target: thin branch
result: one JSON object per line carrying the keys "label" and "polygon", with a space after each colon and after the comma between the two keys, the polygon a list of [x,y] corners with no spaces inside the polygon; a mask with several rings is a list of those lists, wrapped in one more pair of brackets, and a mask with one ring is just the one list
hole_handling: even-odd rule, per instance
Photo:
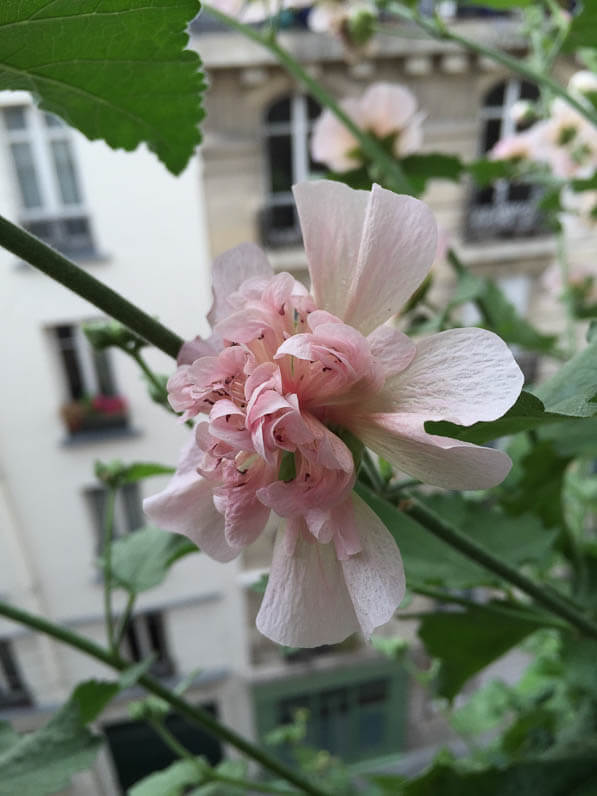
{"label": "thin branch", "polygon": [[115,644],[114,621],[112,610],[112,544],[116,490],[113,486],[109,486],[107,491],[104,520],[103,541],[103,584],[104,606],[104,618],[109,649],[114,652],[117,648]]}
{"label": "thin branch", "polygon": [[[169,689],[150,675],[146,674],[140,677],[138,682],[144,689],[167,702],[172,708],[192,722],[223,742],[230,744],[271,772],[289,782],[303,792],[312,796],[329,796],[329,793],[306,779],[298,772],[284,764],[261,748],[247,740],[230,728],[223,725],[208,712],[197,706],[189,703],[182,697]],[[55,623],[4,602],[0,600],[0,615],[20,624],[45,634],[104,663],[117,671],[123,671],[130,667],[130,662],[102,647],[91,640]]]}
{"label": "thin branch", "polygon": [[[597,112],[593,107],[578,100],[545,72],[540,72],[535,70],[522,60],[513,57],[502,51],[459,35],[453,31],[445,24],[421,15],[417,11],[395,2],[389,2],[385,10],[406,21],[413,23],[432,37],[441,40],[454,42],[467,50],[488,58],[526,79],[543,87],[564,100],[593,124],[597,126]],[[377,31],[386,35],[400,35],[399,32],[377,25]]]}
{"label": "thin branch", "polygon": [[412,185],[397,160],[390,156],[376,139],[361,129],[336,101],[334,97],[315,79],[311,77],[306,69],[271,35],[271,30],[265,33],[226,14],[210,5],[203,3],[202,9],[227,26],[269,50],[279,63],[294,77],[301,82],[308,91],[320,104],[329,109],[357,140],[363,153],[376,163],[383,173],[386,186],[399,193],[412,193]]}
{"label": "thin branch", "polygon": [[184,341],[177,335],[113,290],[89,274],[83,269],[26,231],[0,215],[0,245],[18,257],[46,274],[131,329],[157,348],[175,359]]}

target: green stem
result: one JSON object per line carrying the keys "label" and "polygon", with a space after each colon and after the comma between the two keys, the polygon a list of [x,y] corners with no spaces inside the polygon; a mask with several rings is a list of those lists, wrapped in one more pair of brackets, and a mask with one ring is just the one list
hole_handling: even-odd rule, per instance
{"label": "green stem", "polygon": [[328,108],[358,141],[361,151],[377,164],[384,173],[384,184],[399,193],[412,193],[412,187],[399,162],[389,155],[378,141],[359,127],[320,83],[309,75],[297,60],[274,38],[228,15],[208,4],[204,3],[202,9],[224,24],[267,49],[288,72],[299,81],[320,104]]}
{"label": "green stem", "polygon": [[519,589],[551,612],[561,617],[586,635],[597,639],[597,625],[554,594],[548,592],[502,560],[496,557],[421,503],[411,495],[405,511],[424,528],[486,569],[493,572]]}
{"label": "green stem", "polygon": [[125,609],[122,615],[117,629],[115,635],[114,647],[116,651],[119,651],[133,610],[136,599],[136,595],[133,591],[129,593]]}
{"label": "green stem", "polygon": [[[147,691],[164,700],[177,712],[218,739],[233,746],[271,772],[289,782],[305,793],[311,796],[329,796],[328,792],[318,787],[305,778],[298,772],[282,763],[259,747],[219,722],[210,714],[198,706],[190,704],[182,697],[169,689],[150,675],[146,674],[140,677],[138,682]],[[56,639],[120,672],[130,668],[131,663],[118,654],[100,646],[91,640],[66,628],[0,600],[0,615],[6,618]]]}
{"label": "green stem", "polygon": [[229,777],[206,765],[185,748],[160,720],[154,718],[146,720],[159,736],[167,747],[175,754],[183,760],[187,760],[196,766],[199,774],[198,785],[207,782],[216,782],[244,788],[247,793],[257,792],[267,794],[283,794],[291,796],[297,792],[286,789],[239,778]]}
{"label": "green stem", "polygon": [[[580,113],[594,125],[597,125],[597,111],[588,105],[584,104],[569,94],[566,89],[555,81],[545,72],[535,71],[522,60],[515,58],[500,50],[495,49],[476,41],[468,39],[452,31],[444,24],[438,24],[437,20],[432,20],[421,15],[414,10],[404,6],[400,3],[390,2],[384,9],[402,19],[413,23],[423,30],[432,37],[440,40],[451,41],[472,52],[488,58],[505,67],[524,78],[541,86],[563,99],[572,107]],[[397,32],[378,26],[378,31],[388,35],[401,35]]]}
{"label": "green stem", "polygon": [[[441,602],[456,604],[468,608],[479,608],[487,612],[507,617],[519,617],[523,619],[538,621],[547,626],[566,631],[570,629],[568,624],[558,619],[535,611],[531,612],[526,606],[513,602],[513,611],[509,604],[502,601],[503,604],[495,603],[479,603],[461,596],[415,583],[411,582],[409,586],[413,592]],[[411,614],[414,619],[420,614]],[[401,614],[401,618],[405,618],[405,615]]]}
{"label": "green stem", "polygon": [[111,596],[112,594],[112,545],[114,514],[116,492],[115,488],[110,486],[107,490],[104,521],[103,544],[103,580],[104,612],[105,624],[108,644],[110,651],[115,651],[114,617],[113,619]]}
{"label": "green stem", "polygon": [[18,257],[46,274],[134,331],[157,348],[175,359],[183,343],[182,339],[113,290],[89,274],[83,269],[23,229],[0,216],[0,245]]}
{"label": "green stem", "polygon": [[365,448],[362,455],[362,466],[372,485],[374,490],[379,494],[383,494],[385,487],[384,482],[369,451]]}

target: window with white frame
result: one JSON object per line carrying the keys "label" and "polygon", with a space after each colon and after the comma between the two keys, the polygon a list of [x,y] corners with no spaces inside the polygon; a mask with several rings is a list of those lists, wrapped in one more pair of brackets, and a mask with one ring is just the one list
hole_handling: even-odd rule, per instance
{"label": "window with white frame", "polygon": [[128,425],[128,413],[126,400],[117,392],[109,351],[103,350],[98,351],[92,348],[78,324],[61,324],[51,329],[63,377],[65,401],[61,411],[69,432],[75,434],[84,431],[99,431]]}
{"label": "window with white frame", "polygon": [[9,707],[26,706],[31,704],[31,699],[20,673],[14,654],[11,643],[6,639],[0,639],[0,709]]}
{"label": "window with white frame", "polygon": [[130,620],[123,638],[123,653],[130,660],[134,662],[140,662],[151,656],[155,657],[149,671],[155,676],[165,677],[174,674],[174,667],[168,648],[163,618],[161,613],[153,611],[137,615]]}
{"label": "window with white frame", "polygon": [[[499,179],[489,186],[474,191],[466,222],[466,233],[469,240],[483,240],[491,238],[507,238],[533,236],[545,231],[538,203],[541,196],[541,188],[524,182]],[[481,130],[480,155],[486,155],[499,140],[521,131],[524,125],[517,124],[512,115],[512,107],[520,100],[535,101],[540,93],[534,84],[517,79],[511,79],[495,85],[486,95],[480,113]]]}
{"label": "window with white frame", "polygon": [[261,220],[261,228],[263,244],[274,247],[297,245],[301,239],[300,229],[291,191],[292,185],[310,178],[326,169],[311,159],[309,143],[313,123],[320,114],[321,108],[312,98],[298,93],[280,99],[269,106],[265,115],[264,135],[267,170],[267,197]]}
{"label": "window with white frame", "polygon": [[[130,483],[123,486],[118,490],[115,498],[112,529],[112,535],[114,539],[120,538],[143,527],[146,522],[142,507],[142,500],[138,484]],[[84,494],[90,510],[96,539],[96,547],[98,555],[102,554],[108,492],[105,487],[95,486],[85,490]]]}
{"label": "window with white frame", "polygon": [[4,132],[20,197],[20,222],[33,234],[67,254],[83,256],[92,254],[94,250],[89,219],[85,206],[68,127],[56,116],[41,111],[33,106],[24,104],[5,106],[2,110]]}

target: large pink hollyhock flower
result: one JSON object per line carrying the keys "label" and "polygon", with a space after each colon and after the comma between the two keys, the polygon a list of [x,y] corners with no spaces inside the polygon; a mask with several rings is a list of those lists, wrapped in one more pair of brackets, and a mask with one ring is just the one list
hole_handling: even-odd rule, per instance
{"label": "large pink hollyhock flower", "polygon": [[430,210],[421,201],[376,187],[370,192],[355,191],[340,183],[320,180],[294,187],[312,280],[312,295],[288,273],[273,274],[262,251],[248,243],[219,257],[214,264],[215,302],[209,315],[215,332],[210,341],[187,343],[181,351],[180,366],[169,382],[170,405],[186,418],[202,414],[170,485],[143,504],[149,517],[161,527],[189,536],[205,553],[220,561],[230,560],[261,533],[271,511],[283,519],[276,541],[269,581],[257,621],[259,630],[281,644],[306,647],[338,642],[359,629],[366,635],[391,618],[404,594],[403,568],[395,541],[375,514],[352,490],[356,476],[353,456],[346,443],[358,439],[402,470],[427,483],[451,489],[489,488],[505,478],[511,463],[503,452],[427,434],[423,422],[444,419],[467,425],[501,416],[514,402],[522,385],[522,375],[505,343],[493,333],[478,328],[447,330],[416,343],[385,323],[398,312],[427,275],[436,251],[436,226]]}
{"label": "large pink hollyhock flower", "polygon": [[[402,157],[420,149],[422,142],[422,122],[424,117],[417,109],[417,102],[414,96],[408,89],[401,85],[379,82],[370,86],[359,99],[348,98],[339,103],[342,108],[359,127],[382,139],[394,135],[393,150],[396,157]],[[329,109],[325,109],[315,123],[311,143],[311,152],[314,160],[327,165],[333,171],[342,172],[359,166],[362,160],[359,150],[359,143],[354,137]]]}

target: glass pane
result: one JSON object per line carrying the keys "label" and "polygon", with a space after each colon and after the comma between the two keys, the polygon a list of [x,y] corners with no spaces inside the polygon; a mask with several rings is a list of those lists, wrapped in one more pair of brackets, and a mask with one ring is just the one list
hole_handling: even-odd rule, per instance
{"label": "glass pane", "polygon": [[500,83],[491,90],[486,96],[484,103],[485,107],[491,107],[502,106],[504,102],[505,89],[506,85],[505,83]]}
{"label": "glass pane", "polygon": [[81,202],[81,198],[76,175],[73,159],[69,142],[65,140],[53,141],[50,144],[56,175],[58,180],[61,198],[64,204],[77,204]]}
{"label": "glass pane", "polygon": [[490,151],[500,139],[501,133],[502,119],[488,119],[485,124],[483,140],[483,151],[486,152]]}
{"label": "glass pane", "polygon": [[28,142],[15,142],[10,145],[20,189],[23,204],[25,208],[36,208],[42,206],[42,200],[39,182],[35,166],[31,147]]}
{"label": "glass pane", "polygon": [[12,107],[4,108],[4,117],[6,129],[10,131],[15,130],[22,130],[26,129],[26,125],[25,106],[16,106]]}
{"label": "glass pane", "polygon": [[520,88],[520,97],[521,99],[533,101],[538,99],[539,95],[539,90],[537,86],[533,83],[526,81],[522,81]]}
{"label": "glass pane", "polygon": [[308,118],[311,120],[318,118],[321,113],[321,106],[315,100],[310,97],[306,97],[307,103]]}
{"label": "glass pane", "polygon": [[116,394],[112,370],[108,354],[105,350],[101,350],[97,351],[93,349],[91,350],[93,363],[96,374],[99,394],[107,396],[112,396]]}
{"label": "glass pane", "polygon": [[59,342],[60,352],[64,372],[68,386],[70,395],[73,400],[79,400],[83,398],[87,392],[85,388],[83,375],[76,345],[74,327],[69,325],[56,327],[56,334]]}
{"label": "glass pane", "polygon": [[44,119],[46,126],[51,128],[64,127],[64,122],[58,117],[52,114],[48,113],[44,113]]}
{"label": "glass pane", "polygon": [[124,486],[121,493],[123,500],[128,532],[136,530],[142,527],[145,523],[138,486],[137,484],[129,484]]}
{"label": "glass pane", "polygon": [[511,182],[508,187],[508,201],[528,202],[531,198],[531,188],[530,184]]}
{"label": "glass pane", "polygon": [[286,122],[290,120],[291,106],[290,98],[285,98],[272,105],[267,113],[266,118],[267,122]]}
{"label": "glass pane", "polygon": [[268,162],[270,167],[271,181],[270,189],[272,193],[289,192],[291,189],[293,181],[291,146],[291,140],[289,135],[282,136],[272,136],[268,138],[267,143]]}

